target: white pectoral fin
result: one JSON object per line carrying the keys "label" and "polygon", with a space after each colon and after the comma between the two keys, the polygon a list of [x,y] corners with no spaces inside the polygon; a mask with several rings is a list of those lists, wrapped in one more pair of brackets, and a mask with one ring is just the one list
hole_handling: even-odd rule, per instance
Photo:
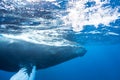
{"label": "white pectoral fin", "polygon": [[32,70],[30,74],[29,80],[34,80],[35,78],[36,70],[36,66],[33,66]]}
{"label": "white pectoral fin", "polygon": [[35,79],[36,67],[37,66],[33,66],[30,73],[29,74],[26,67],[25,69],[25,67],[20,69],[17,73],[10,78],[10,80],[34,80]]}

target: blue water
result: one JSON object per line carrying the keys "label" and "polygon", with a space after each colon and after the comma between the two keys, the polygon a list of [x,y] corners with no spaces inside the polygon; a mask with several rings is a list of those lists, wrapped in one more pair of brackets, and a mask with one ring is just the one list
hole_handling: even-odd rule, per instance
{"label": "blue water", "polygon": [[[106,26],[102,24],[100,24],[98,28],[95,28],[94,25],[86,25],[82,31],[81,32],[83,33],[77,33],[77,35],[74,31],[70,30],[69,30],[67,35],[64,37],[65,39],[79,43],[85,47],[87,51],[87,52],[83,57],[79,57],[63,63],[46,69],[40,70],[37,72],[36,79],[34,80],[120,80],[120,15],[118,19],[113,22],[112,21],[108,27],[104,27]],[[0,80],[9,80],[12,75],[15,73],[11,72],[8,72],[0,70]],[[119,5],[119,10],[120,12],[120,1],[118,0],[110,0],[111,4],[107,4],[103,6],[105,6],[109,5],[113,8],[118,7]],[[54,7],[51,8],[61,9],[60,10],[66,9],[65,3],[66,5],[67,1],[66,0],[62,2],[64,3],[59,4],[63,7],[62,8]],[[102,32],[99,34],[85,34],[85,32],[88,32],[93,31],[96,30]],[[86,3],[87,7],[90,7],[95,5],[95,1]],[[110,31],[111,31],[118,34],[117,36],[115,35],[103,35],[108,33]],[[0,33],[5,33],[7,32],[11,34],[13,32],[8,30],[5,32],[1,29],[0,28]],[[3,17],[0,17],[0,25],[4,24],[1,19],[3,19]],[[14,33],[17,34],[18,34],[20,29],[19,29]],[[6,19],[6,23],[10,21]],[[30,23],[26,22],[28,23],[24,25],[28,25]],[[114,26],[117,26],[117,28],[114,28]],[[23,25],[21,24],[19,23],[19,25]],[[105,0],[100,0],[103,1]],[[58,1],[60,0],[56,0]],[[8,19],[10,19],[9,17]],[[36,23],[35,25],[37,25]],[[86,37],[87,35],[87,39]],[[24,21],[23,22],[24,24]]]}

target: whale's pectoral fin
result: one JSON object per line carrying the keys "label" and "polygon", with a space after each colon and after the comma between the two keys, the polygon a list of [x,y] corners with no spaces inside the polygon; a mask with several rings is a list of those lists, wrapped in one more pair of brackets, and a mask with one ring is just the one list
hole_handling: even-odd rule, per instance
{"label": "whale's pectoral fin", "polygon": [[31,67],[22,67],[16,74],[12,76],[10,80],[34,80],[35,79],[36,67],[37,66],[33,66]]}

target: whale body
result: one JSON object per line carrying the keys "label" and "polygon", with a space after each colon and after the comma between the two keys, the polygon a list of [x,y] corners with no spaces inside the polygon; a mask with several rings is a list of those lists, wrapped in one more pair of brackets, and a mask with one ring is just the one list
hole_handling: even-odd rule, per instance
{"label": "whale body", "polygon": [[66,61],[72,59],[76,57],[83,56],[86,52],[85,48],[84,48],[80,46],[52,46],[41,44],[36,44],[20,40],[16,40],[3,37],[0,37],[0,69],[3,70],[12,72],[16,72],[22,69],[22,68],[26,68],[26,73],[30,74],[33,68],[33,66],[36,66],[37,71],[38,69],[42,69],[50,67]]}
{"label": "whale body", "polygon": [[[34,65],[36,65],[37,69],[41,69],[49,67],[60,63],[68,60],[79,56],[83,56],[84,55],[86,51],[85,48],[78,46],[52,46],[41,44],[36,44],[28,42],[27,42],[20,40],[8,39],[4,37],[5,38],[0,37],[0,65],[0,69],[8,71],[15,71],[19,70],[22,65],[26,65],[30,63]],[[13,40],[13,42],[10,41]]]}

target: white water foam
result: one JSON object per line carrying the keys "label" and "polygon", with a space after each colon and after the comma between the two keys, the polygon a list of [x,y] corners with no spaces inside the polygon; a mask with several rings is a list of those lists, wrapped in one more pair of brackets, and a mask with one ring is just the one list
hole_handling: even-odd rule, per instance
{"label": "white water foam", "polygon": [[[120,13],[118,11],[119,7],[112,8],[110,5],[108,6],[103,6],[105,5],[110,4],[110,0],[70,0],[68,6],[67,11],[70,13],[63,18],[63,19],[66,25],[68,26],[72,26],[73,30],[73,31],[78,32],[82,30],[83,30],[84,26],[87,25],[93,25],[97,28],[99,24],[102,24],[106,26],[109,26],[110,23],[115,21],[120,15]],[[91,6],[86,8],[87,5],[84,5],[88,2],[95,2],[95,4]]]}
{"label": "white water foam", "polygon": [[71,44],[75,44],[76,43],[71,43],[73,42],[67,40],[62,37],[63,36],[63,32],[59,33],[57,32],[59,31],[57,31],[53,29],[54,30],[28,30],[27,34],[26,32],[21,34],[16,35],[10,34],[1,34],[2,36],[7,38],[10,39],[21,40],[26,41],[32,43],[38,44],[42,44],[52,46],[74,46]]}

